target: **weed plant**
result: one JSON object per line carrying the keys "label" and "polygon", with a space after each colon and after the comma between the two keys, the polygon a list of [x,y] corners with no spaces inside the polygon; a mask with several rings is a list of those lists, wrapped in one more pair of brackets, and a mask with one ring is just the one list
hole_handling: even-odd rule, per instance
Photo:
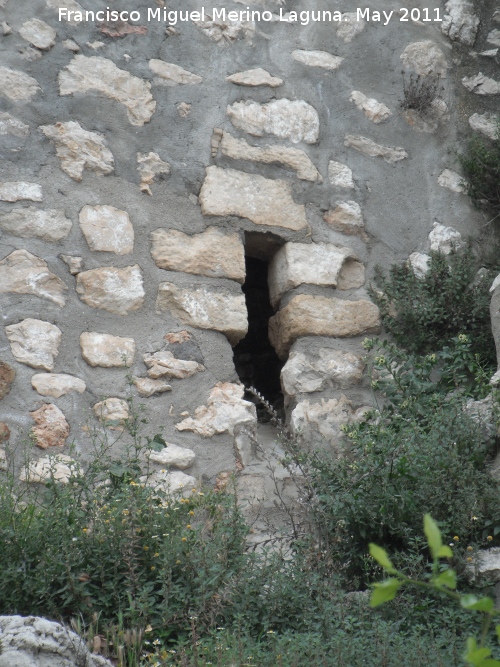
{"label": "weed plant", "polygon": [[470,139],[465,152],[459,157],[466,180],[467,192],[476,206],[489,209],[499,213],[500,209],[500,119],[497,123],[496,140],[488,141],[476,134]]}

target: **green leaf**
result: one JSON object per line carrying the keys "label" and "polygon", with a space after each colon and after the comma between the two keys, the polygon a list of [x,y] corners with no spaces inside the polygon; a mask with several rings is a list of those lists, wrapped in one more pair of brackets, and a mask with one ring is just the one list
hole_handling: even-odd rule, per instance
{"label": "green leaf", "polygon": [[442,547],[442,540],[440,531],[436,523],[429,514],[424,514],[424,531],[427,538],[428,545],[432,555],[434,559],[439,558],[439,553]]}
{"label": "green leaf", "polygon": [[443,572],[437,577],[433,581],[434,585],[438,587],[445,587],[451,589],[455,589],[457,584],[456,574],[454,570],[448,569]]}
{"label": "green leaf", "polygon": [[446,545],[442,545],[438,552],[438,558],[451,558],[453,557],[453,553],[450,547]]}
{"label": "green leaf", "polygon": [[396,571],[387,554],[385,550],[373,543],[369,543],[369,550],[370,554],[376,561],[376,562],[388,572],[392,573]]}
{"label": "green leaf", "polygon": [[497,625],[496,628],[495,628],[498,641],[500,642],[500,625]]}
{"label": "green leaf", "polygon": [[370,603],[371,607],[376,607],[394,598],[402,584],[400,580],[392,578],[379,583],[373,584],[374,590],[371,597]]}
{"label": "green leaf", "polygon": [[460,601],[461,606],[465,609],[480,611],[485,612],[490,612],[494,607],[494,603],[492,599],[488,597],[480,598],[472,594],[463,595]]}

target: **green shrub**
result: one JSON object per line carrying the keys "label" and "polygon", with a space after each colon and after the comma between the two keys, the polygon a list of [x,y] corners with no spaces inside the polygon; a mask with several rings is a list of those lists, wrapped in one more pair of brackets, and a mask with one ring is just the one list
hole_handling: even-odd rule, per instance
{"label": "green shrub", "polygon": [[467,182],[467,191],[472,200],[477,206],[491,209],[495,211],[500,211],[500,121],[498,121],[496,140],[488,142],[478,135],[473,135],[469,142],[465,153],[460,156],[460,160]]}

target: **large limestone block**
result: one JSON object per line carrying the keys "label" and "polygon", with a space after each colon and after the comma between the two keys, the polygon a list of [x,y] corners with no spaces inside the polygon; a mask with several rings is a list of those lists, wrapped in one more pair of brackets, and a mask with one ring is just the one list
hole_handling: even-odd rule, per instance
{"label": "large limestone block", "polygon": [[50,404],[44,404],[40,409],[29,413],[35,422],[35,426],[31,430],[31,435],[36,445],[42,449],[46,449],[50,447],[63,447],[65,444],[70,432],[70,427],[63,413],[56,405]]}
{"label": "large limestone block", "polygon": [[485,96],[500,95],[500,82],[486,76],[480,72],[476,75],[471,77],[466,77],[462,78],[463,85],[470,91],[478,95]]}
{"label": "large limestone block", "polygon": [[179,287],[171,283],[160,283],[156,304],[156,313],[169,311],[184,323],[196,328],[214,330],[224,333],[232,345],[236,345],[246,334],[248,329],[247,313],[244,295],[234,293],[224,290],[219,290],[203,286],[186,288]]}
{"label": "large limestone block", "polygon": [[469,119],[469,124],[473,130],[481,133],[493,141],[497,138],[497,129],[500,116],[487,112],[483,114],[474,113]]}
{"label": "large limestone block", "polygon": [[293,59],[306,65],[313,67],[319,67],[331,71],[337,69],[345,58],[343,58],[324,51],[312,50],[302,50],[300,49],[292,51],[291,55]]}
{"label": "large limestone block", "polygon": [[346,135],[344,142],[344,146],[353,148],[365,155],[372,157],[379,157],[392,164],[408,157],[408,155],[404,149],[400,147],[390,147],[381,145],[366,137],[359,135]]}
{"label": "large limestone block", "polygon": [[[59,660],[64,653],[65,639],[71,636],[71,644],[75,661],[85,655],[86,649],[81,639],[60,625],[53,637],[49,635],[55,631],[46,627],[59,625],[43,619],[36,619],[30,617],[22,620],[24,626],[33,624],[30,630],[31,636],[26,637],[22,629],[20,633],[18,625],[15,640],[17,646],[16,651],[11,650],[16,645],[13,641],[6,647],[6,651],[0,655],[0,667],[40,667],[58,663],[35,661],[34,656]],[[43,457],[36,461],[32,461],[21,471],[19,480],[29,483],[43,483],[52,480],[62,484],[66,484],[76,477],[81,476],[82,472],[81,468],[77,462],[69,456],[61,454]],[[100,662],[100,657],[96,656],[96,661],[87,663],[96,667],[107,666],[108,662]],[[22,647],[26,650],[26,654],[21,653],[25,662],[13,662],[20,659],[20,654]],[[76,662],[58,662],[65,667],[72,667]],[[75,647],[82,646],[82,653],[77,653]],[[0,617],[0,625],[5,617]],[[6,639],[4,634],[1,639]],[[24,635],[22,639],[19,634]],[[6,662],[1,662],[5,658]]]}
{"label": "large limestone block", "polygon": [[0,360],[0,400],[2,399],[10,392],[12,383],[14,382],[16,374],[15,370],[9,365],[7,363]]}
{"label": "large limestone block", "polygon": [[95,415],[103,425],[113,430],[123,430],[123,427],[130,415],[129,407],[127,401],[116,397],[112,397],[99,402],[92,407]]}
{"label": "large limestone block", "polygon": [[28,318],[17,324],[6,326],[5,332],[10,344],[12,353],[16,360],[33,368],[52,372],[54,365],[54,360],[57,356],[62,338],[62,332],[57,326],[45,321]]}
{"label": "large limestone block", "polygon": [[131,222],[128,213],[111,206],[104,205],[92,206],[87,205],[82,208],[79,215],[79,225],[91,250],[112,252],[119,255],[123,255],[131,253],[134,247],[134,230]]}
{"label": "large limestone block", "polygon": [[152,354],[147,354],[143,355],[144,362],[148,369],[148,376],[153,379],[163,378],[164,377],[180,379],[184,379],[197,373],[205,371],[205,367],[197,361],[180,359],[175,358],[172,352],[165,350],[161,350]]}
{"label": "large limestone block", "polygon": [[169,443],[160,451],[150,450],[146,452],[146,456],[149,460],[166,467],[170,467],[172,466],[183,470],[189,468],[193,464],[196,457],[195,453],[193,450]]}
{"label": "large limestone block", "polygon": [[479,17],[475,12],[473,3],[466,0],[448,0],[445,5],[445,12],[441,26],[442,33],[446,35],[453,41],[458,41],[468,46],[473,46],[475,41],[480,21]]}
{"label": "large limestone block", "polygon": [[34,18],[22,24],[20,31],[19,32],[20,36],[38,49],[46,50],[51,48],[55,43],[57,33],[52,27],[43,21],[35,18]]}
{"label": "large limestone block", "polygon": [[172,387],[166,381],[159,379],[152,379],[148,377],[144,378],[134,377],[133,382],[140,396],[148,397],[167,392],[172,390]]}
{"label": "large limestone block", "polygon": [[30,132],[29,124],[27,125],[17,118],[16,118],[5,112],[0,112],[0,135],[10,135],[22,138],[29,136]]}
{"label": "large limestone block", "polygon": [[292,350],[288,359],[281,372],[281,383],[284,393],[290,396],[294,396],[301,393],[309,393],[323,390],[329,387],[336,389],[343,388],[349,388],[361,382],[365,365],[361,357],[352,353],[326,348],[321,348],[314,352],[304,352]]}
{"label": "large limestone block", "polygon": [[86,385],[84,381],[71,375],[65,374],[42,373],[33,375],[31,381],[32,386],[40,395],[58,398],[71,392],[83,393],[86,389]]}
{"label": "large limestone block", "polygon": [[64,123],[57,123],[53,125],[40,126],[40,130],[50,139],[55,142],[57,155],[61,161],[61,169],[69,176],[77,182],[82,181],[83,171],[86,168],[97,173],[105,175],[111,173],[114,169],[114,159],[111,151],[107,148],[105,139],[101,134],[84,130],[78,122],[69,121]]}
{"label": "large limestone block", "polygon": [[151,59],[149,62],[149,67],[158,77],[155,81],[155,83],[168,86],[185,85],[190,85],[202,83],[203,78],[193,73],[188,71],[177,65],[172,63],[168,63],[162,60],[156,59]]}
{"label": "large limestone block", "polygon": [[354,235],[365,236],[364,227],[364,221],[361,208],[357,202],[351,200],[349,201],[338,201],[335,209],[327,211],[324,215],[324,220],[335,230],[347,235]]}
{"label": "large limestone block", "polygon": [[233,215],[246,218],[258,225],[277,226],[297,231],[307,228],[307,221],[304,206],[294,203],[289,184],[283,180],[275,180],[267,179],[259,175],[249,174],[231,169],[222,169],[215,166],[211,166],[206,169],[206,176],[199,197],[203,214],[222,216]]}
{"label": "large limestone block", "polygon": [[80,336],[80,344],[83,359],[92,367],[102,367],[106,368],[115,367],[129,367],[133,364],[136,347],[135,340],[131,338],[114,336],[109,334],[103,334],[95,332],[83,332]]}
{"label": "large limestone block", "polygon": [[21,238],[37,238],[49,242],[57,242],[67,237],[72,227],[72,221],[66,217],[63,210],[41,210],[34,207],[28,207],[24,208],[15,208],[8,213],[0,213],[0,230]]}
{"label": "large limestone block", "polygon": [[25,250],[16,250],[9,255],[0,262],[0,293],[12,293],[33,295],[53,302],[62,308],[65,304],[64,292],[68,289],[63,281],[54,274],[50,272],[46,262]]}
{"label": "large limestone block", "polygon": [[151,196],[153,194],[150,187],[152,183],[158,179],[166,178],[171,172],[171,168],[170,164],[162,160],[156,152],[151,152],[144,154],[138,152],[136,156],[138,165],[137,170],[139,172],[141,180],[139,186],[141,191]]}
{"label": "large limestone block", "polygon": [[366,117],[374,123],[379,124],[387,120],[392,114],[389,108],[384,104],[379,102],[373,98],[369,98],[359,91],[353,91],[350,96],[350,101],[354,102],[357,108],[363,111]]}
{"label": "large limestone block", "polygon": [[179,470],[169,472],[161,470],[155,472],[146,479],[146,485],[160,492],[169,496],[182,496],[186,498],[192,495],[198,486],[196,478]]}
{"label": "large limestone block", "polygon": [[211,437],[217,434],[227,432],[234,434],[235,428],[245,424],[251,427],[256,426],[256,410],[254,404],[243,399],[244,391],[244,386],[221,381],[211,390],[207,405],[196,408],[194,418],[188,417],[176,425],[176,429],[180,431],[192,431],[204,437]]}
{"label": "large limestone block", "polygon": [[252,87],[263,86],[269,86],[273,88],[281,86],[283,84],[283,80],[273,76],[268,72],[261,68],[254,68],[256,69],[245,70],[226,77],[226,81],[230,82],[236,85]]}
{"label": "large limestone block", "polygon": [[17,70],[13,70],[6,67],[0,67],[0,94],[14,102],[29,102],[41,89],[36,79],[23,72]]}
{"label": "large limestone block", "polygon": [[40,185],[35,183],[19,182],[0,182],[0,201],[4,201],[13,203],[22,200],[29,200],[37,202],[41,202],[43,199],[42,189]]}
{"label": "large limestone block", "polygon": [[135,126],[142,126],[150,120],[156,108],[156,103],[151,94],[151,84],[143,79],[133,76],[128,72],[119,68],[110,60],[102,57],[77,55],[59,74],[60,95],[70,95],[76,93],[81,93],[85,94],[90,91],[95,91],[121,103],[125,106],[130,123]]}
{"label": "large limestone block", "polygon": [[103,267],[82,272],[77,275],[76,290],[83,302],[94,308],[99,308],[118,315],[125,315],[142,307],[145,295],[140,265],[135,265],[123,268],[111,267]]}
{"label": "large limestone block", "polygon": [[319,135],[319,118],[315,109],[303,100],[297,100],[279,99],[263,104],[250,100],[237,102],[227,107],[226,113],[234,127],[256,136],[262,136],[266,133],[275,135],[281,139],[289,139],[293,144],[303,141],[307,143],[316,143]]}
{"label": "large limestone block", "polygon": [[456,193],[465,193],[466,189],[464,185],[464,179],[461,175],[454,171],[449,169],[444,169],[440,174],[437,180],[439,185],[448,189]]}
{"label": "large limestone block", "polygon": [[212,277],[227,278],[243,283],[245,279],[245,269],[244,246],[238,233],[226,233],[212,226],[202,233],[191,236],[175,230],[158,229],[152,232],[152,244],[151,253],[157,266],[164,269]]}
{"label": "large limestone block", "polygon": [[320,296],[298,295],[293,298],[286,307],[281,310],[269,320],[269,338],[277,353],[281,358],[285,358],[291,345],[297,338],[310,335],[321,336],[330,336],[338,338],[357,336],[366,334],[377,333],[380,329],[379,308],[370,301],[364,300],[352,301]]}
{"label": "large limestone block", "polygon": [[418,42],[412,42],[405,48],[400,57],[404,67],[407,71],[412,71],[421,76],[427,76],[431,74],[443,77],[445,78],[449,65],[444,54],[432,40],[426,40]]}
{"label": "large limestone block", "polygon": [[431,250],[437,252],[444,254],[450,254],[453,249],[459,249],[464,246],[460,232],[454,228],[443,225],[437,222],[433,222],[433,228],[428,236]]}
{"label": "large limestone block", "polygon": [[250,145],[243,139],[238,139],[232,136],[229,132],[222,132],[219,147],[222,154],[233,159],[240,160],[246,160],[268,164],[276,163],[281,164],[296,171],[298,179],[322,182],[322,177],[310,159],[304,151],[291,147],[276,145],[270,145],[255,147]]}
{"label": "large limestone block", "polygon": [[348,260],[358,260],[352,249],[332,244],[318,243],[309,244],[295,243],[285,243],[274,256],[269,264],[268,280],[271,303],[275,308],[283,294],[302,284],[311,284],[324,286],[337,287],[339,273]]}

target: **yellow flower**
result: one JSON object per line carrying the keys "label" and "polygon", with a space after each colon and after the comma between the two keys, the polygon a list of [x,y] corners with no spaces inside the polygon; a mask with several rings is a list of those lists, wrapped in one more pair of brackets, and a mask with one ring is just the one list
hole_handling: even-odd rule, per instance
{"label": "yellow flower", "polygon": [[125,515],[129,515],[130,511],[129,513],[129,510],[123,510],[122,514],[123,513]]}
{"label": "yellow flower", "polygon": [[148,625],[145,629],[145,633],[153,632],[151,631],[153,630],[151,625]]}
{"label": "yellow flower", "polygon": [[473,562],[473,558],[472,557],[468,557],[467,560],[468,563]]}
{"label": "yellow flower", "polygon": [[145,546],[142,548],[146,551],[149,550],[149,546]]}
{"label": "yellow flower", "polygon": [[110,523],[110,520],[105,520],[105,523],[108,524]]}
{"label": "yellow flower", "polygon": [[189,523],[186,527],[187,529],[191,529],[191,525]]}
{"label": "yellow flower", "polygon": [[153,557],[159,557],[159,554],[160,553],[156,552]]}
{"label": "yellow flower", "polygon": [[487,539],[487,541],[491,542],[493,539],[494,538],[490,535],[488,535],[486,539]]}
{"label": "yellow flower", "polygon": [[83,532],[86,533],[88,532],[88,528],[83,528]]}
{"label": "yellow flower", "polygon": [[454,536],[453,539],[456,543],[457,542],[459,541],[459,537],[458,536]]}
{"label": "yellow flower", "polygon": [[194,516],[195,513],[192,509],[190,512],[189,510],[189,515],[192,516]]}
{"label": "yellow flower", "polygon": [[180,560],[176,560],[176,564],[180,564],[182,562]]}
{"label": "yellow flower", "polygon": [[473,552],[473,548],[472,546],[468,546],[467,549],[467,551],[471,552],[472,550]]}
{"label": "yellow flower", "polygon": [[181,540],[182,541],[184,542],[188,540],[187,539],[186,537],[182,537]]}
{"label": "yellow flower", "polygon": [[152,566],[151,569],[153,571],[156,569],[155,566]]}

